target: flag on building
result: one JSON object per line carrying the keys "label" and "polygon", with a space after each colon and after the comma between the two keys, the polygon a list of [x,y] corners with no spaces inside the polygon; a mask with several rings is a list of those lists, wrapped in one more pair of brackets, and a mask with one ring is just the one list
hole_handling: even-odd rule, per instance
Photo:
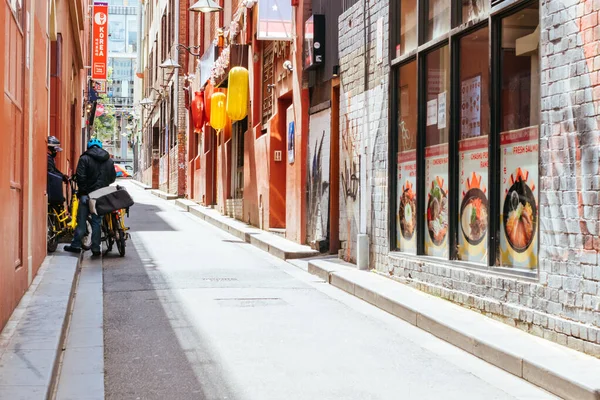
{"label": "flag on building", "polygon": [[292,19],[293,17],[291,0],[260,0],[258,4],[259,11],[258,40],[292,40]]}

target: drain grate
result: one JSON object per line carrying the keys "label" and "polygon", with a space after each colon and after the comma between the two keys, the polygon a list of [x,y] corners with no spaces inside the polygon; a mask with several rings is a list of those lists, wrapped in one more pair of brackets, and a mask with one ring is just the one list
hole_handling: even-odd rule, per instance
{"label": "drain grate", "polygon": [[286,302],[280,298],[218,298],[214,300],[220,305],[224,307],[236,307],[240,308],[251,307],[258,307],[279,306],[286,305]]}
{"label": "drain grate", "polygon": [[227,282],[238,281],[238,279],[236,278],[217,277],[211,277],[213,278],[201,278],[202,281],[213,282]]}

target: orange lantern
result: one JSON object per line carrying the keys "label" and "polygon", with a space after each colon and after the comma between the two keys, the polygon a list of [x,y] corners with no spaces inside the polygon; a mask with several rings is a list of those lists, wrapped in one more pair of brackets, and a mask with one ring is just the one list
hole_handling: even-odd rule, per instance
{"label": "orange lantern", "polygon": [[242,67],[235,67],[230,70],[228,80],[228,92],[226,108],[227,115],[229,116],[232,121],[238,121],[243,119],[247,116],[249,83],[249,74],[247,69]]}
{"label": "orange lantern", "polygon": [[205,112],[206,120],[210,121],[211,115],[211,104],[210,99],[215,90],[214,86],[209,81],[205,87],[204,96]]}
{"label": "orange lantern", "polygon": [[192,102],[192,113],[194,129],[194,133],[200,133],[202,129],[204,124],[205,118],[204,94],[201,92],[195,92],[194,98]]}
{"label": "orange lantern", "polygon": [[218,92],[220,93],[214,93],[211,97],[211,114],[210,123],[213,128],[217,130],[222,130],[226,125],[227,116],[226,113],[226,94]]}

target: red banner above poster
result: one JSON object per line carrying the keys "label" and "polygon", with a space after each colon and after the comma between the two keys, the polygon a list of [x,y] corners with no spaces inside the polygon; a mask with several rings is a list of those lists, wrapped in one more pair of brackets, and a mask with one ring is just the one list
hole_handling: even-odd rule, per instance
{"label": "red banner above poster", "polygon": [[92,62],[92,80],[107,80],[107,66],[108,50],[107,46],[108,42],[108,2],[94,2],[93,33]]}

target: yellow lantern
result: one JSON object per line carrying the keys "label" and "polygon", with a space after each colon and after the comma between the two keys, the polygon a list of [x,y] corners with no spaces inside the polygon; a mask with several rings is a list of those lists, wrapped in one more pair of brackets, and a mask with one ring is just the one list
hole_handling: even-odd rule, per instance
{"label": "yellow lantern", "polygon": [[213,128],[217,130],[221,130],[225,127],[226,123],[226,94],[218,92],[220,93],[214,93],[211,97],[211,114],[210,123]]}
{"label": "yellow lantern", "polygon": [[235,67],[230,70],[228,80],[228,92],[226,110],[227,114],[232,121],[238,121],[243,119],[247,116],[249,84],[249,74],[247,69],[242,67]]}

